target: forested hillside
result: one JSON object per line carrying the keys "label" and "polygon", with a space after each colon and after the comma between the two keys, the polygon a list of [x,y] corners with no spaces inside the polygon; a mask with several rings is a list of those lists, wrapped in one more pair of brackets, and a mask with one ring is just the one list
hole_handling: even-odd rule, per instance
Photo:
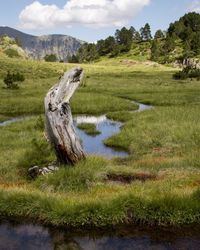
{"label": "forested hillside", "polygon": [[116,31],[114,36],[110,36],[105,39],[99,40],[96,44],[92,43],[84,43],[79,50],[77,55],[73,55],[70,59],[71,62],[91,62],[97,60],[105,56],[109,58],[122,56],[122,55],[136,59],[143,58],[162,63],[171,63],[177,61],[182,61],[186,58],[195,58],[200,56],[200,14],[194,12],[186,14],[177,21],[170,24],[167,31],[157,30],[153,38],[152,34],[150,24],[146,23],[139,31],[132,27],[128,28],[124,27],[121,29]]}

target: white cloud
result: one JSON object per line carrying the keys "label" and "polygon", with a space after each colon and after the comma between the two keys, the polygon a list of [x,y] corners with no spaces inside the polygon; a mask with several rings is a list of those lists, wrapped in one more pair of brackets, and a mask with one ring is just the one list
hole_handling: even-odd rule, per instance
{"label": "white cloud", "polygon": [[192,2],[190,6],[189,11],[194,11],[198,13],[200,13],[200,0],[196,0]]}
{"label": "white cloud", "polygon": [[19,15],[20,25],[21,28],[32,29],[43,29],[50,28],[58,26],[68,26],[74,24],[79,24],[89,26],[99,27],[110,26],[121,26],[127,24],[129,20],[139,13],[143,8],[145,6],[149,4],[151,0],[68,0],[63,8],[60,8],[55,5],[42,5],[39,1],[35,1],[31,4],[25,7]]}

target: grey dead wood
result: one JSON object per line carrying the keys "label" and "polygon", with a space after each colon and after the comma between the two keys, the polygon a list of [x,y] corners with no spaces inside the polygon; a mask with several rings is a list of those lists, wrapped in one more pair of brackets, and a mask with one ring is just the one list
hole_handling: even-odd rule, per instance
{"label": "grey dead wood", "polygon": [[45,121],[47,136],[49,141],[53,146],[55,150],[57,157],[58,161],[61,163],[73,165],[86,157],[86,155],[81,144],[81,142],[76,132],[73,124],[73,120],[70,105],[70,100],[76,90],[82,82],[84,73],[82,68],[76,67],[66,72],[57,84],[50,89],[45,98]]}

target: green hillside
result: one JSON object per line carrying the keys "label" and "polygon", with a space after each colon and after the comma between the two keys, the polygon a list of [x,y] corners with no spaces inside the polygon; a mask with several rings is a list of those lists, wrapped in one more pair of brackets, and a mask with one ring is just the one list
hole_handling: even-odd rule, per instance
{"label": "green hillside", "polygon": [[186,14],[177,21],[170,24],[167,31],[157,30],[153,38],[150,25],[147,23],[138,31],[133,27],[128,28],[124,27],[119,30],[116,30],[115,34],[104,39],[99,40],[96,44],[92,43],[86,43],[82,45],[77,54],[69,58],[70,62],[90,63],[105,59],[105,58],[125,58],[140,61],[149,60],[164,64],[183,64],[184,59],[193,58],[198,60],[200,57],[200,14],[194,12]]}
{"label": "green hillside", "polygon": [[7,36],[1,36],[0,39],[0,52],[1,56],[4,56],[12,58],[22,58],[24,59],[28,58],[28,57],[26,53],[20,46],[20,44],[18,44],[18,41],[14,39]]}

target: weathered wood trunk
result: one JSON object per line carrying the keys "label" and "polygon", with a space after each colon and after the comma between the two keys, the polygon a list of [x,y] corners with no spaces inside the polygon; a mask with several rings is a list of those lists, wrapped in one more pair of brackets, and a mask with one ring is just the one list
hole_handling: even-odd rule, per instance
{"label": "weathered wood trunk", "polygon": [[45,98],[45,105],[46,127],[47,135],[50,142],[54,147],[57,155],[58,161],[62,163],[73,165],[82,159],[86,157],[82,147],[80,140],[76,133],[74,126],[69,102],[71,98],[75,91],[81,83],[83,78],[83,69],[78,67],[65,73],[63,77],[61,78],[59,83],[52,87],[47,94]]}

